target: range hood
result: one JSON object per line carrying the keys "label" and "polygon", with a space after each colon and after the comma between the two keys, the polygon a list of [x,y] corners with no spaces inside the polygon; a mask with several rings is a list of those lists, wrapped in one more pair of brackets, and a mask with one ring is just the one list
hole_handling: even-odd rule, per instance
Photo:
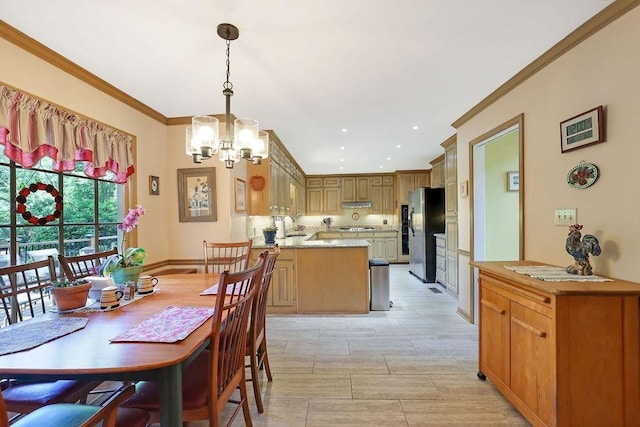
{"label": "range hood", "polygon": [[367,208],[371,208],[372,205],[370,201],[363,201],[361,202],[342,202],[341,207],[345,209],[352,209]]}

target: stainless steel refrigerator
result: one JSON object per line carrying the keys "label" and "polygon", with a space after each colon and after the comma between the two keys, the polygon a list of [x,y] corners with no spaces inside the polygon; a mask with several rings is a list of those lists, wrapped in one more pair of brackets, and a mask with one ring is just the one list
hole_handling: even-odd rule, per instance
{"label": "stainless steel refrigerator", "polygon": [[443,188],[429,188],[423,187],[409,193],[409,239],[410,273],[425,282],[435,282],[436,274],[436,244],[434,234],[445,232],[445,205]]}

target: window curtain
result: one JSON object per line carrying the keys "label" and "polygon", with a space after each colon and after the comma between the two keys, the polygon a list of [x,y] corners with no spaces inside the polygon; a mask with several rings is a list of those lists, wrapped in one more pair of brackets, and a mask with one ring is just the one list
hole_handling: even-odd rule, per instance
{"label": "window curtain", "polygon": [[102,124],[82,118],[77,115],[61,109],[45,101],[7,87],[0,85],[0,143],[5,146],[5,156],[26,168],[31,168],[46,156],[54,159],[53,170],[58,171],[73,171],[77,162],[84,162],[84,172],[88,177],[97,178],[104,177],[109,170],[115,174],[114,183],[125,183],[128,177],[134,173],[133,158],[131,151],[132,137],[125,133],[109,128]]}

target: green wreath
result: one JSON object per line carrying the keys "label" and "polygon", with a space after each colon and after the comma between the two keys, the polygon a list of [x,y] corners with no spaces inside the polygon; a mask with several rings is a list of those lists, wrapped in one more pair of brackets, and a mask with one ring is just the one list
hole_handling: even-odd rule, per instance
{"label": "green wreath", "polygon": [[[63,197],[53,185],[40,182],[37,182],[21,189],[16,198],[17,205],[16,212],[21,214],[23,219],[34,225],[44,225],[49,222],[53,221],[61,216],[63,205],[62,206]],[[43,217],[34,216],[26,207],[27,197],[31,194],[43,190],[50,194],[54,198],[55,204],[55,209],[53,213]]]}

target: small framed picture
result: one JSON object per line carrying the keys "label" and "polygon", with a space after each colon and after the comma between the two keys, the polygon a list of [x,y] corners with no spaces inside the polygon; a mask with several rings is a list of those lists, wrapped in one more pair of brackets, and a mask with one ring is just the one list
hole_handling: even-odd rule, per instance
{"label": "small framed picture", "polygon": [[461,198],[465,198],[468,197],[468,180],[464,180],[466,181],[461,182],[459,186],[459,194]]}
{"label": "small framed picture", "polygon": [[508,172],[507,173],[507,179],[508,185],[507,187],[508,191],[519,191],[519,172],[517,171],[510,171]]}
{"label": "small framed picture", "polygon": [[159,181],[159,177],[155,176],[149,176],[149,194],[152,195],[158,195],[160,194]]}
{"label": "small framed picture", "polygon": [[235,212],[245,212],[246,210],[245,185],[245,181],[235,177]]}
{"label": "small framed picture", "polygon": [[592,144],[603,142],[605,141],[604,129],[603,106],[601,105],[593,109],[566,120],[560,123],[561,137],[561,152],[563,153],[572,150],[585,147]]}

